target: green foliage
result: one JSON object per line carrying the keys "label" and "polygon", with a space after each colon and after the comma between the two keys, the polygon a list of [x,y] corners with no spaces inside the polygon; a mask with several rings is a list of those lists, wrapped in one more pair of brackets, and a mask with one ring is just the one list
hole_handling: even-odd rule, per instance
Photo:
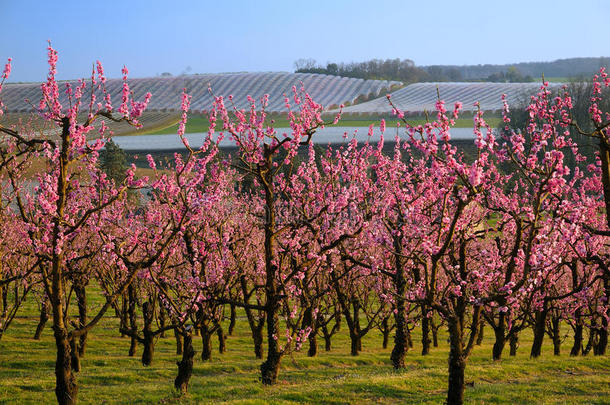
{"label": "green foliage", "polygon": [[514,66],[510,66],[506,72],[503,71],[491,74],[487,77],[486,81],[491,82],[516,83],[527,82],[533,82],[534,80],[531,75],[524,75]]}
{"label": "green foliage", "polygon": [[122,183],[125,178],[125,174],[127,167],[127,161],[125,152],[112,140],[109,140],[106,144],[104,149],[101,150],[99,155],[100,165],[101,169],[106,173],[108,177],[112,179],[117,183]]}

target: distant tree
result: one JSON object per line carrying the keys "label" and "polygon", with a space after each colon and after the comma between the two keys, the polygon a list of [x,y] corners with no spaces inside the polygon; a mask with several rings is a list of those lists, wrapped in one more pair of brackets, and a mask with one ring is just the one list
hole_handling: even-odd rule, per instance
{"label": "distant tree", "polygon": [[337,75],[338,71],[338,65],[335,63],[328,63],[326,69],[329,75]]}
{"label": "distant tree", "polygon": [[462,74],[459,69],[453,68],[449,68],[444,71],[450,81],[459,81],[463,80],[463,78]]}
{"label": "distant tree", "polygon": [[125,175],[127,167],[127,162],[125,153],[113,140],[109,140],[105,145],[105,148],[101,150],[99,155],[100,159],[100,167],[105,174],[110,178],[114,180],[116,184],[122,183],[125,178]]}
{"label": "distant tree", "polygon": [[294,64],[296,73],[317,73],[372,80],[392,80],[410,83],[430,80],[430,76],[428,72],[415,66],[414,62],[409,59],[402,60],[398,58],[382,60],[376,59],[363,62],[341,63],[340,64],[329,62],[325,68],[317,65],[315,60],[311,59],[299,59]]}
{"label": "distant tree", "polygon": [[448,77],[444,74],[442,66],[434,65],[436,66],[429,66],[426,70],[430,77],[431,82],[432,81],[447,81]]}
{"label": "distant tree", "polygon": [[295,71],[297,72],[301,72],[301,71],[313,69],[318,67],[316,60],[311,58],[301,58],[294,62]]}
{"label": "distant tree", "polygon": [[502,71],[491,74],[485,80],[491,82],[516,83],[527,82],[532,82],[533,78],[529,75],[525,76],[514,66],[510,66],[506,71]]}

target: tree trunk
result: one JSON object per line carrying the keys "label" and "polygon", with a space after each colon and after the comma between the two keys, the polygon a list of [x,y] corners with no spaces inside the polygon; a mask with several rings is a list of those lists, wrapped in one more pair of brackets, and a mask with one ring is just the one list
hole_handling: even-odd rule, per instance
{"label": "tree trunk", "polygon": [[[609,326],[608,317],[610,314],[610,305],[607,305],[606,310],[606,316],[601,316],[602,326],[598,331],[598,341],[594,348],[594,355],[605,355],[606,353],[608,342],[608,330]],[[606,304],[610,303],[610,276],[606,275],[604,279],[604,289]]]}
{"label": "tree trunk", "polygon": [[534,339],[531,350],[530,357],[535,358],[539,357],[541,354],[541,350],[544,337],[545,333],[546,321],[548,311],[545,307],[543,310],[535,313],[534,335]]}
{"label": "tree trunk", "polygon": [[230,321],[228,329],[228,336],[233,336],[233,334],[236,322],[236,307],[233,303],[230,306]]}
{"label": "tree trunk", "polygon": [[447,401],[447,405],[462,405],[464,398],[464,384],[465,366],[466,362],[464,356],[462,337],[462,331],[458,321],[454,319],[448,319],[449,332],[450,338],[449,369],[449,379]]}
{"label": "tree trunk", "polygon": [[119,325],[120,323],[119,329],[121,332],[121,337],[125,337],[125,333],[123,331],[131,329],[130,328],[128,317],[128,299],[124,293],[121,298],[121,309],[119,312],[118,306],[115,310],[116,314],[119,319]]}
{"label": "tree trunk", "polygon": [[223,329],[221,324],[219,324],[216,331],[219,343],[219,353],[221,354],[225,353],[226,349],[226,336]]}
{"label": "tree trunk", "polygon": [[430,328],[429,326],[430,318],[428,318],[427,313],[425,306],[422,306],[421,313],[422,311],[422,323],[421,321],[422,329],[422,355],[428,355],[430,352],[430,345],[431,341],[429,336],[430,334]]}
{"label": "tree trunk", "polygon": [[316,321],[313,315],[313,308],[309,307],[304,311],[302,325],[302,329],[311,328],[311,331],[308,337],[309,345],[308,354],[307,352],[308,357],[316,357],[318,349],[317,340],[317,328]]}
{"label": "tree trunk", "polygon": [[[74,285],[74,290],[77,298],[77,302],[79,317],[79,322],[78,320],[79,327],[84,327],[87,323],[87,303],[85,285],[81,285],[78,283]],[[83,357],[85,353],[87,337],[87,333],[85,332],[79,337],[79,341],[77,346],[78,353],[78,357]]]}
{"label": "tree trunk", "polygon": [[407,326],[406,331],[406,335],[408,347],[409,349],[413,348],[413,342],[411,332],[411,331]]}
{"label": "tree trunk", "polygon": [[309,336],[308,338],[309,342],[309,346],[308,353],[307,352],[308,357],[315,357],[317,354],[318,350],[317,333],[316,333],[312,331]]}
{"label": "tree trunk", "polygon": [[501,360],[502,353],[505,346],[506,340],[506,321],[505,323],[506,316],[504,312],[500,312],[497,325],[492,325],[494,330],[495,340],[492,350],[492,358],[496,361]]}
{"label": "tree trunk", "polygon": [[433,343],[433,347],[438,348],[438,330],[440,326],[436,326],[433,319],[430,320],[432,336]]}
{"label": "tree trunk", "polygon": [[358,299],[354,298],[351,303],[353,309],[353,313],[351,317],[351,321],[346,317],[348,324],[350,334],[351,344],[351,356],[357,356],[362,349],[361,337],[360,330],[361,332],[359,312],[360,308],[360,303]]}
{"label": "tree trunk", "polygon": [[174,333],[176,342],[176,355],[182,355],[183,353],[183,347],[182,336],[175,327],[174,329]]}
{"label": "tree trunk", "polygon": [[583,345],[583,325],[581,317],[580,310],[578,310],[575,314],[574,340],[574,342],[570,352],[570,356],[577,356],[581,353]]}
{"label": "tree trunk", "polygon": [[583,350],[582,355],[585,356],[589,353],[596,344],[597,330],[597,324],[596,319],[593,319],[589,328],[589,334],[587,344]]}
{"label": "tree trunk", "polygon": [[[406,285],[406,281],[404,276],[401,258],[396,257],[394,283],[396,290],[396,306],[394,314],[395,320],[395,333],[394,346],[391,353],[391,359],[394,369],[400,369],[405,368],[405,357],[408,351],[407,332],[407,317],[405,303]],[[395,238],[394,248],[400,253],[402,247]],[[384,319],[385,323],[385,330],[387,330],[387,319]]]}
{"label": "tree trunk", "polygon": [[57,191],[56,212],[57,216],[53,218],[52,255],[50,274],[50,294],[49,299],[52,305],[53,327],[56,346],[56,363],[55,367],[56,383],[55,392],[59,405],[68,405],[75,404],[77,400],[78,387],[76,382],[76,378],[72,370],[72,358],[68,332],[64,322],[64,315],[66,306],[64,294],[63,279],[63,250],[58,252],[55,248],[59,246],[60,229],[62,225],[59,220],[63,218],[67,195],[67,168],[69,159],[68,155],[70,143],[70,119],[64,116],[61,121],[62,129],[61,139],[62,143],[60,156],[59,175],[57,179]]}
{"label": "tree trunk", "polygon": [[485,322],[483,317],[482,316],[480,323],[480,327],[478,333],[477,339],[476,341],[476,345],[481,346],[484,338],[484,334]]}
{"label": "tree trunk", "polygon": [[515,332],[510,334],[509,342],[510,350],[509,355],[512,356],[516,356],[519,345],[519,338],[518,333]]}
{"label": "tree trunk", "polygon": [[264,385],[276,384],[278,378],[281,355],[279,344],[279,324],[278,313],[280,308],[278,287],[277,285],[278,269],[275,260],[275,210],[274,204],[275,198],[273,187],[273,156],[271,148],[265,144],[264,148],[265,170],[263,175],[265,195],[265,202],[267,217],[264,227],[265,238],[264,241],[265,275],[265,311],[267,326],[267,357],[260,367],[261,371],[261,380]]}
{"label": "tree trunk", "polygon": [[331,351],[332,347],[331,342],[332,335],[328,329],[329,328],[325,325],[323,325],[322,328],[323,335],[325,343],[325,351]]}
{"label": "tree trunk", "polygon": [[154,335],[152,331],[152,325],[154,314],[154,309],[148,300],[142,307],[144,324],[143,333],[143,352],[141,361],[144,366],[148,366],[152,363],[154,351]]}
{"label": "tree trunk", "polygon": [[279,335],[278,303],[276,298],[275,285],[268,294],[268,301],[266,310],[267,314],[267,338],[268,342],[267,357],[260,367],[261,371],[262,383],[266,385],[276,384],[279,373],[279,368],[281,359],[281,355],[278,341]]}
{"label": "tree trunk", "polygon": [[188,327],[184,334],[183,341],[182,360],[177,362],[178,368],[178,374],[174,383],[175,388],[183,394],[187,393],[189,381],[192,375],[193,367],[193,360],[195,353],[192,343],[192,327]]}
{"label": "tree trunk", "polygon": [[608,343],[608,333],[607,329],[599,329],[597,332],[598,336],[598,340],[596,345],[595,345],[593,349],[594,351],[594,355],[605,355]]}
{"label": "tree trunk", "polygon": [[358,355],[360,350],[361,350],[361,338],[360,334],[350,329],[351,350],[351,354],[352,356],[356,356]]}
{"label": "tree trunk", "polygon": [[[60,405],[69,405],[76,404],[78,389],[75,376],[72,369],[72,358],[70,345],[67,330],[61,325],[54,325],[54,335],[56,344],[57,354],[55,369],[56,381],[55,391],[57,400]],[[60,318],[62,314],[55,314],[54,318]],[[57,319],[54,319],[54,324],[57,324]]]}
{"label": "tree trunk", "polygon": [[386,350],[389,342],[390,329],[388,323],[388,319],[387,317],[382,320],[382,338],[383,336],[382,344],[382,348]]}
{"label": "tree trunk", "polygon": [[47,322],[49,318],[49,304],[48,299],[46,295],[41,304],[41,308],[39,322],[36,329],[33,339],[36,340],[40,340],[42,333]]}
{"label": "tree trunk", "polygon": [[202,347],[201,360],[205,362],[211,360],[212,356],[212,342],[210,330],[206,323],[202,323],[200,328],[200,332],[202,343]]}
{"label": "tree trunk", "polygon": [[71,361],[71,365],[73,372],[77,373],[80,372],[81,368],[78,346],[75,339],[71,338],[70,340],[69,338],[70,345]]}
{"label": "tree trunk", "polygon": [[252,331],[253,342],[254,348],[255,358],[258,359],[262,359],[263,357],[263,329],[264,323],[260,322],[260,327],[255,327]]}
{"label": "tree trunk", "polygon": [[554,350],[554,355],[559,357],[560,353],[561,342],[560,329],[560,318],[558,317],[552,317],[551,321],[552,327],[552,339]]}
{"label": "tree trunk", "polygon": [[164,329],[166,325],[166,315],[165,310],[162,304],[160,304],[159,307],[159,327],[162,331],[159,336],[161,338],[165,338],[165,333]]}
{"label": "tree trunk", "polygon": [[137,349],[137,338],[135,335],[137,332],[138,327],[137,325],[136,308],[137,300],[136,293],[136,289],[132,282],[128,287],[128,306],[129,328],[134,334],[130,337],[130,346],[128,354],[131,357],[135,356]]}
{"label": "tree trunk", "polygon": [[8,310],[8,285],[5,287],[0,287],[0,297],[1,301],[0,305],[2,306],[2,313],[1,318],[6,318]]}

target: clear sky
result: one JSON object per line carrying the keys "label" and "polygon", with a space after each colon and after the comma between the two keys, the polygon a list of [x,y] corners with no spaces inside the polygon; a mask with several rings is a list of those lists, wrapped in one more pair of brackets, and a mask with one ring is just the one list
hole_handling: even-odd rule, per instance
{"label": "clear sky", "polygon": [[118,77],[123,63],[129,68],[131,77],[147,77],[169,72],[173,74],[243,71],[292,71],[294,60],[311,57],[321,63],[362,61],[374,58],[410,58],[418,65],[441,64],[496,64],[526,61],[545,61],[578,56],[610,56],[610,0],[558,0],[554,1],[520,0],[421,1],[377,0],[356,1],[338,0],[267,1],[261,0],[188,1],[40,0],[0,0],[0,60],[3,65],[8,56],[14,59],[12,81],[42,81],[46,74],[46,40],[50,39],[59,53],[58,77],[64,79],[88,76],[94,61],[100,59],[109,77]]}

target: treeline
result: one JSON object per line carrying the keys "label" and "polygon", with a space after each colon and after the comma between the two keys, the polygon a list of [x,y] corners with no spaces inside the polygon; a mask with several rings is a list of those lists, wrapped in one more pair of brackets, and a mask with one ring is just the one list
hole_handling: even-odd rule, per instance
{"label": "treeline", "polygon": [[416,66],[411,59],[374,59],[363,62],[340,63],[330,62],[324,66],[319,64],[313,59],[299,59],[294,64],[296,73],[316,73],[366,79],[387,80],[394,80],[408,83],[434,81],[475,81],[498,82],[530,82],[536,80],[542,76],[551,77],[579,78],[589,77],[599,71],[600,67],[608,67],[609,58],[604,57],[576,58],[561,59],[550,62],[525,62],[513,64],[495,65],[490,64],[478,65],[442,65]]}
{"label": "treeline", "polygon": [[424,70],[416,66],[412,60],[408,59],[401,60],[397,58],[384,60],[374,59],[363,62],[339,63],[329,63],[324,67],[320,65],[313,59],[299,59],[294,64],[296,73],[315,73],[332,75],[373,80],[391,80],[400,81],[407,83],[426,81],[430,80],[429,74]]}
{"label": "treeline", "polygon": [[421,68],[429,72],[439,69],[447,75],[448,72],[458,73],[463,80],[483,80],[495,75],[506,74],[512,69],[515,70],[525,77],[530,76],[536,79],[540,78],[543,74],[547,77],[557,77],[578,78],[589,77],[598,72],[601,67],[608,67],[610,59],[606,57],[591,57],[574,58],[560,59],[550,62],[524,62],[513,64],[496,65],[492,64],[466,65],[459,66],[455,65],[422,66]]}

